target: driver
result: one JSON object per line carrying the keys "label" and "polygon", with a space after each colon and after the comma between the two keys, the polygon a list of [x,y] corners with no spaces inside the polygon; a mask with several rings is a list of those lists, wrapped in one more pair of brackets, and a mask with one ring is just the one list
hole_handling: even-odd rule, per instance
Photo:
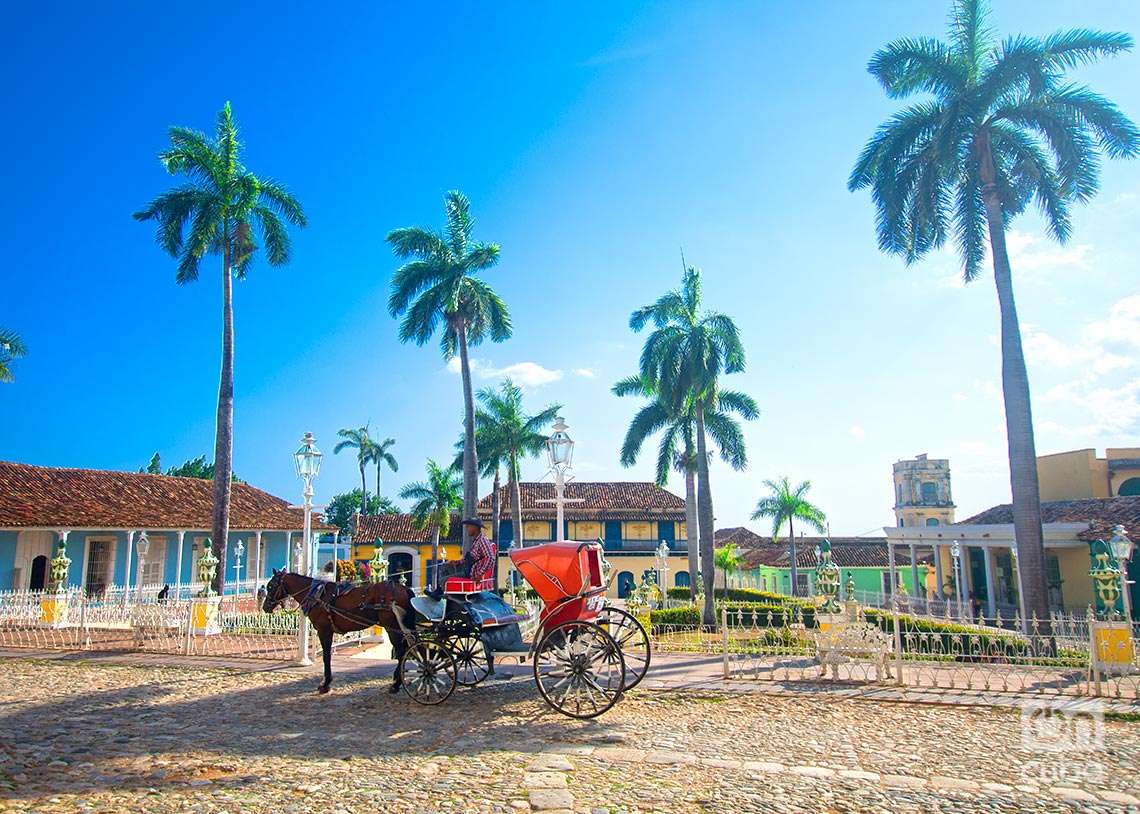
{"label": "driver", "polygon": [[437,600],[442,597],[444,585],[448,577],[458,576],[468,578],[475,581],[476,585],[492,576],[496,554],[494,545],[485,535],[482,522],[477,518],[467,518],[462,521],[462,525],[470,530],[473,536],[470,548],[460,561],[441,566],[436,577],[436,584],[426,594]]}

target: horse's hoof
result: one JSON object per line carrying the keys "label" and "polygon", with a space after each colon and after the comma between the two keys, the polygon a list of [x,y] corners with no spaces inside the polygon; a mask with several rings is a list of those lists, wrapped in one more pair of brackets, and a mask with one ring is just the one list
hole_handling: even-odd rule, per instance
{"label": "horse's hoof", "polygon": [[318,694],[323,695],[328,693],[331,688],[327,685],[320,685],[318,689]]}
{"label": "horse's hoof", "polygon": [[389,690],[389,694],[396,694],[401,690],[401,686],[393,684]]}

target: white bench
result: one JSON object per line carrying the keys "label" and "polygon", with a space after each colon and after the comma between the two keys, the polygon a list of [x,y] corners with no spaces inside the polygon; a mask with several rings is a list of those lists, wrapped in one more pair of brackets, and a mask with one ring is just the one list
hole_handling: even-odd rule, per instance
{"label": "white bench", "polygon": [[838,678],[838,666],[854,659],[871,659],[875,665],[876,681],[891,677],[890,658],[893,648],[892,638],[877,626],[863,622],[840,622],[834,624],[825,631],[818,631],[815,638],[821,678],[825,677],[827,666],[831,666],[833,680]]}

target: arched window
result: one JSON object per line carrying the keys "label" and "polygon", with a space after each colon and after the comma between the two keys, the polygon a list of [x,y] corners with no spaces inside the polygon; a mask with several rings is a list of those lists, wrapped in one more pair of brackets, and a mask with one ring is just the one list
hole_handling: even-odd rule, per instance
{"label": "arched window", "polygon": [[1118,493],[1119,496],[1140,496],[1140,477],[1134,477],[1126,480],[1119,486]]}
{"label": "arched window", "polygon": [[928,504],[937,503],[938,499],[938,493],[937,484],[930,482],[923,482],[921,485],[921,494],[923,503]]}
{"label": "arched window", "polygon": [[939,526],[939,522],[938,518],[931,517],[926,519],[925,525],[929,527]]}
{"label": "arched window", "polygon": [[634,575],[629,571],[623,571],[618,574],[617,580],[618,592],[618,597],[623,599],[629,596],[635,585]]}
{"label": "arched window", "polygon": [[677,571],[674,576],[674,583],[675,587],[690,587],[690,576],[688,571]]}
{"label": "arched window", "polygon": [[904,527],[905,523],[904,518],[900,517],[898,520],[898,527]]}

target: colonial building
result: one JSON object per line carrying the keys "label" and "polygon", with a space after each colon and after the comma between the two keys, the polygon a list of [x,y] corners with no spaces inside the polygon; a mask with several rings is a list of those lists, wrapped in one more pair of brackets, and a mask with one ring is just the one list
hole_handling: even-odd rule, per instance
{"label": "colonial building", "polygon": [[[760,536],[743,527],[717,530],[715,538],[718,547],[731,543],[736,544],[741,554],[742,563],[738,574],[729,577],[728,584],[789,595],[791,591],[790,545],[787,539]],[[832,560],[840,569],[844,585],[851,579],[859,596],[887,594],[890,589],[888,551],[884,538],[848,537],[830,537]],[[796,539],[797,596],[812,596],[815,592],[815,571],[820,563],[815,550],[825,538],[803,536]],[[898,581],[913,595],[913,582],[910,574],[899,572]],[[918,574],[920,588],[925,589],[925,570]],[[717,571],[717,586],[724,584],[724,573]]]}
{"label": "colonial building", "polygon": [[914,459],[897,461],[893,466],[895,500],[894,509],[897,527],[946,525],[954,522],[954,505],[951,494],[949,461],[945,459],[930,459],[924,452]]}
{"label": "colonial building", "polygon": [[[194,563],[210,533],[212,521],[212,482],[200,479],[102,470],[52,468],[0,461],[0,587],[39,590],[46,586],[48,564],[61,541],[70,560],[69,583],[97,594],[112,586],[187,584],[194,580]],[[290,566],[294,542],[301,538],[303,515],[283,500],[243,483],[233,483],[229,537],[226,560],[228,581],[268,575],[272,567]],[[234,569],[239,543],[242,551],[240,569]],[[318,520],[313,527],[319,531],[333,530]]]}
{"label": "colonial building", "polygon": [[[1018,586],[1012,504],[1000,504],[951,526],[886,528],[888,543],[900,552],[899,563],[904,573],[912,561],[933,560],[944,597],[956,599],[960,579],[962,596],[977,601],[989,616],[999,611],[1008,616],[1018,611]],[[1140,496],[1041,502],[1050,607],[1081,613],[1093,602],[1088,542],[1097,539],[1109,540],[1114,525],[1122,525],[1131,538],[1140,530]],[[1135,583],[1139,572],[1136,556],[1129,566],[1134,609],[1140,599]],[[956,561],[953,556],[955,542],[960,553]]]}
{"label": "colonial building", "polygon": [[1095,449],[1084,449],[1039,456],[1037,460],[1040,497],[1046,501],[1140,495],[1140,448],[1107,448],[1105,458],[1097,457]]}
{"label": "colonial building", "polygon": [[[647,570],[656,570],[654,551],[664,542],[669,552],[669,578],[674,585],[689,585],[684,500],[650,482],[574,482],[565,485],[564,528],[558,535],[553,483],[520,482],[522,518],[521,538],[524,545],[559,539],[589,541],[602,540],[607,556],[617,573],[611,591],[624,597]],[[382,540],[390,571],[411,574],[417,585],[425,584],[431,560],[431,534],[426,530],[416,530],[408,514],[363,517],[354,533],[354,560],[365,562],[373,556],[375,541]],[[498,546],[500,553],[499,581],[504,585],[509,571],[505,553],[518,537],[511,517],[509,488],[504,485],[500,494],[501,506]],[[445,558],[452,561],[460,556],[460,530],[457,517],[448,536],[442,542]],[[492,536],[492,498],[487,494],[477,506],[488,536]]]}

